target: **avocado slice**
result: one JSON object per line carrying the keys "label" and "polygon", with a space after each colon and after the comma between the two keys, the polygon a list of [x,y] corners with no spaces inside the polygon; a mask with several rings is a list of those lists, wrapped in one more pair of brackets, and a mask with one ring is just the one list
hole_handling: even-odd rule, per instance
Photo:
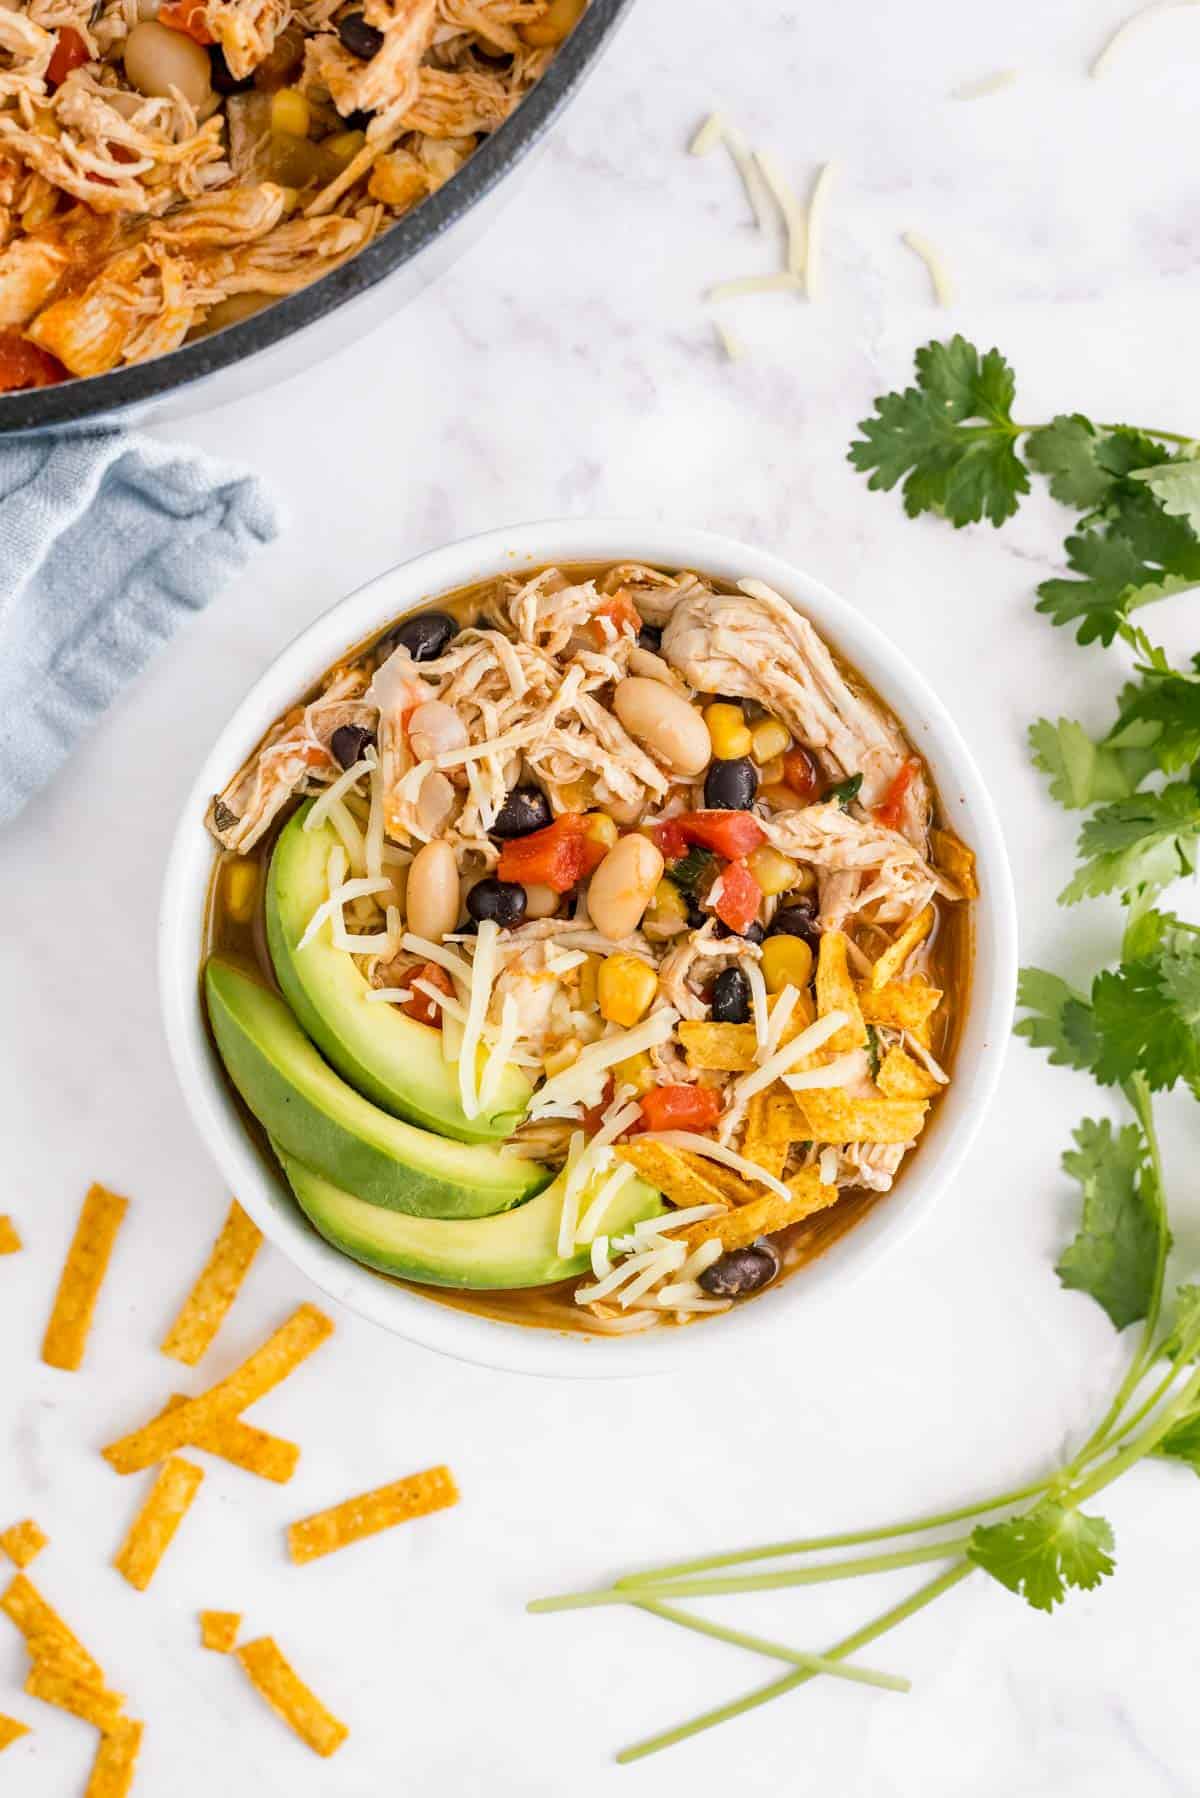
{"label": "avocado slice", "polygon": [[[495,1290],[549,1285],[587,1271],[590,1253],[584,1248],[567,1258],[558,1257],[556,1240],[565,1183],[564,1173],[540,1194],[500,1216],[460,1221],[444,1221],[406,1216],[361,1202],[282,1151],[279,1156],[296,1198],[319,1233],[334,1246],[375,1270],[425,1284],[462,1289]],[[603,1221],[606,1234],[621,1234],[665,1209],[659,1192],[637,1178],[618,1192]]]}
{"label": "avocado slice", "polygon": [[367,1101],[332,1070],[309,1041],[285,1003],[248,970],[220,956],[212,956],[204,970],[208,1012],[218,1050],[233,1083],[251,1112],[282,1148],[368,1203],[429,1218],[476,1218],[503,1212],[548,1184],[551,1172],[538,1164],[503,1155],[496,1146],[453,1142],[395,1118]]}
{"label": "avocado slice", "polygon": [[[393,1005],[368,1002],[369,985],[351,954],[334,946],[329,923],[301,950],[298,946],[314,912],[327,896],[326,873],[330,852],[339,840],[328,823],[308,832],[304,826],[312,801],[299,808],[282,832],[272,854],[265,897],[266,928],[272,962],[280,987],[305,1031],[344,1078],[362,1094],[390,1112],[437,1133],[466,1141],[487,1141],[508,1136],[524,1115],[532,1084],[517,1066],[507,1068],[488,1112],[469,1120],[461,1109],[457,1066],[443,1059],[440,1031],[410,1018]],[[480,1073],[487,1055],[480,1051]]]}

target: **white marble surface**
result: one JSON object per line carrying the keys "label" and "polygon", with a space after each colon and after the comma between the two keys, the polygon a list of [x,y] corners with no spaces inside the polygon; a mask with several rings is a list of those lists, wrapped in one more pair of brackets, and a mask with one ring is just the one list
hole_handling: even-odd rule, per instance
{"label": "white marble surface", "polygon": [[[1105,1394],[1119,1351],[1100,1313],[1059,1289],[1050,1268],[1069,1216],[1056,1159],[1091,1090],[1017,1046],[962,1183],[900,1256],[809,1330],[800,1312],[790,1360],[632,1386],[542,1384],[438,1361],[344,1315],[321,1358],[265,1403],[261,1418],[306,1448],[294,1485],[276,1490],[218,1465],[150,1594],[134,1595],[107,1566],[140,1494],[99,1461],[95,1448],[182,1382],[154,1349],[228,1202],[173,1088],[157,1023],[152,942],[162,856],[195,761],[244,688],[290,635],[338,596],[395,560],[469,530],[544,513],[624,510],[685,519],[768,543],[837,587],[899,639],[948,698],[998,795],[1016,869],[1025,957],[1081,967],[1103,952],[1113,920],[1099,907],[1065,919],[1051,903],[1068,870],[1069,832],[1026,766],[1022,732],[1037,710],[1104,717],[1115,659],[1081,651],[1031,611],[1062,524],[1037,502],[1000,537],[907,522],[845,467],[845,443],[875,392],[904,378],[914,344],[950,325],[1003,346],[1018,366],[1023,417],[1072,408],[1200,429],[1191,335],[1199,289],[1194,109],[1200,13],[1166,16],[1099,85],[1083,72],[1125,0],[807,7],[645,0],[497,229],[431,293],[310,377],[170,433],[255,463],[287,495],[292,528],[247,582],[183,633],[4,841],[0,901],[3,1193],[30,1251],[0,1266],[0,1521],[33,1512],[55,1539],[36,1572],[150,1724],[139,1791],[161,1798],[224,1792],[356,1798],[388,1790],[540,1798],[691,1791],[901,1798],[1155,1798],[1200,1793],[1195,1488],[1183,1472],[1139,1470],[1105,1502],[1119,1537],[1119,1577],[1047,1621],[980,1577],[873,1651],[916,1682],[907,1699],[821,1685],[639,1768],[614,1768],[616,1747],[769,1677],[761,1663],[630,1614],[527,1619],[523,1601],[648,1557],[879,1519],[968,1497],[1044,1466]],[[699,292],[711,280],[770,265],[728,168],[687,162],[680,147],[715,100],[804,179],[819,160],[838,158],[823,305],[760,298],[729,312],[753,353],[735,368],[718,359]],[[318,1764],[243,1690],[236,1667],[195,1648],[198,1607],[242,1608],[253,1630],[274,1632],[355,1733],[336,1761]],[[327,1501],[444,1457],[463,1484],[462,1508],[305,1571],[284,1564],[280,1526]],[[56,1273],[86,1180],[98,1176],[134,1198],[83,1374],[61,1375],[35,1359]],[[63,1798],[82,1789],[91,1734],[20,1695],[22,1654],[0,1634],[0,1704],[37,1728],[4,1758],[0,1786],[16,1798]],[[814,1648],[893,1595],[846,1588],[733,1602],[725,1616]],[[221,1374],[308,1290],[277,1254],[265,1252],[210,1363]],[[913,227],[941,243],[962,293],[951,319],[931,310],[923,273],[897,239]],[[952,104],[951,88],[1013,64],[1021,82],[985,102]]]}

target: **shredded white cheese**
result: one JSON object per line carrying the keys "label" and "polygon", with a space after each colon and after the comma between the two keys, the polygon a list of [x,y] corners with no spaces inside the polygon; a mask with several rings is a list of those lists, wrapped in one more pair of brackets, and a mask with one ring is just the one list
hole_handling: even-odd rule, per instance
{"label": "shredded white cheese", "polygon": [[627,1163],[620,1163],[603,1181],[578,1224],[575,1234],[576,1243],[587,1246],[593,1240],[602,1221],[612,1202],[623,1188],[635,1177],[635,1170]]}
{"label": "shredded white cheese", "polygon": [[768,1043],[771,1022],[765,980],[760,967],[748,956],[743,963],[742,969],[750,989],[752,1018],[756,1042],[755,1060],[760,1061],[764,1058]]}
{"label": "shredded white cheese", "polygon": [[406,932],[401,939],[402,947],[442,967],[467,989],[471,988],[473,977],[471,964],[462,957],[429,940],[418,936],[411,932]]}
{"label": "shredded white cheese", "polygon": [[727,121],[722,121],[722,139],[741,177],[758,230],[767,231],[770,220],[770,204],[760,173],[744,136],[738,127]]}
{"label": "shredded white cheese", "polygon": [[485,1110],[494,1103],[506,1068],[515,1046],[519,1030],[519,1011],[514,995],[506,994],[503,1000],[499,1029],[495,1043],[490,1052],[480,1083],[480,1105]]}
{"label": "shredded white cheese", "polygon": [[346,879],[347,857],[344,848],[339,844],[331,850],[327,866],[327,883],[328,897],[315,909],[297,946],[300,951],[316,936],[327,920],[332,920],[334,941],[346,937],[342,914],[343,905],[356,898],[370,896],[392,889],[390,880],[362,878]]}
{"label": "shredded white cheese", "polygon": [[616,1063],[666,1041],[672,1033],[678,1015],[671,1007],[661,1007],[639,1025],[629,1030],[621,1030],[585,1047],[571,1066],[547,1080],[536,1096],[529,1112],[533,1119],[547,1114],[552,1106],[581,1100],[595,1102],[593,1095],[601,1076]]}
{"label": "shredded white cheese", "polygon": [[478,1053],[497,969],[497,942],[499,928],[494,919],[486,919],[479,924],[476,950],[471,971],[469,1005],[458,1062],[460,1103],[465,1117],[472,1119],[479,1115],[481,1104],[476,1084]]}
{"label": "shredded white cheese", "polygon": [[343,773],[315,799],[304,821],[304,832],[314,831],[321,826],[333,806],[366,775],[370,775],[377,764],[374,748],[368,747],[364,756]]}
{"label": "shredded white cheese", "polygon": [[787,270],[800,280],[804,277],[807,254],[807,220],[804,208],[791,188],[776,160],[767,152],[759,151],[756,157],[758,166],[783,219],[787,242]]}
{"label": "shredded white cheese", "polygon": [[929,274],[936,302],[939,306],[948,307],[954,303],[956,297],[953,283],[944,261],[936,247],[921,234],[907,230],[902,236],[902,241],[925,265]]}
{"label": "shredded white cheese", "polygon": [[837,1149],[830,1145],[822,1149],[818,1158],[818,1171],[821,1184],[827,1186],[836,1184],[838,1157]]}
{"label": "shredded white cheese", "polygon": [[694,1280],[716,1262],[724,1252],[724,1247],[719,1238],[713,1237],[701,1242],[691,1254],[681,1271],[680,1280]]}
{"label": "shredded white cheese", "polygon": [[810,1025],[788,1044],[779,1049],[760,1066],[741,1076],[733,1086],[732,1104],[740,1107],[758,1092],[763,1090],[824,1044],[849,1020],[844,1012],[834,1010]]}
{"label": "shredded white cheese", "polygon": [[[745,350],[743,342],[723,320],[715,320],[714,325],[715,334],[719,346],[729,361],[737,361],[743,357]],[[646,652],[634,652],[644,656]],[[649,656],[648,660],[658,660]],[[652,678],[662,678],[660,675]]]}
{"label": "shredded white cheese", "polygon": [[1153,22],[1161,14],[1197,4],[1199,0],[1153,0],[1152,4],[1144,7],[1127,18],[1110,37],[1092,64],[1090,74],[1093,79],[1099,79],[1106,73],[1119,53],[1135,35]]}
{"label": "shredded white cheese", "polygon": [[823,1088],[844,1087],[853,1080],[861,1077],[863,1070],[863,1057],[860,1051],[850,1051],[818,1067],[783,1076],[783,1082],[793,1092]]}
{"label": "shredded white cheese", "polygon": [[810,302],[819,297],[823,284],[823,263],[824,233],[829,191],[836,165],[830,162],[823,165],[817,176],[809,202],[807,224],[807,247],[805,265],[805,289]]}
{"label": "shredded white cheese", "polygon": [[357,877],[364,877],[370,872],[367,865],[363,833],[343,801],[338,799],[330,806],[326,815],[347,853],[350,872]]}
{"label": "shredded white cheese", "polygon": [[957,101],[970,101],[987,97],[1006,88],[1016,82],[1020,72],[1015,68],[1007,68],[976,80],[965,83],[952,92],[951,98]]}
{"label": "shredded white cheese", "polygon": [[612,1263],[609,1253],[609,1238],[604,1234],[595,1237],[591,1245],[590,1262],[593,1275],[596,1280],[601,1280],[612,1271]]}
{"label": "shredded white cheese", "polygon": [[784,1033],[791,1021],[799,996],[799,990],[789,982],[776,997],[775,1004],[770,1012],[765,1044],[762,1052],[756,1056],[756,1060],[763,1061],[769,1059],[778,1049]]}
{"label": "shredded white cheese", "polygon": [[723,1208],[707,1204],[685,1208],[643,1220],[634,1226],[633,1235],[635,1240],[660,1237],[665,1240],[665,1231],[686,1227],[705,1220],[719,1212]]}
{"label": "shredded white cheese", "polygon": [[783,291],[802,292],[805,284],[793,274],[786,272],[777,273],[747,276],[731,279],[715,284],[708,290],[707,297],[711,303],[742,296]]}
{"label": "shredded white cheese", "polygon": [[728,1147],[698,1133],[668,1130],[660,1132],[646,1132],[643,1139],[661,1142],[666,1146],[689,1150],[697,1154],[715,1160],[737,1172],[749,1181],[762,1184],[786,1199],[792,1196],[782,1181]]}
{"label": "shredded white cheese", "polygon": [[699,157],[706,155],[724,141],[724,121],[719,113],[713,112],[702,124],[695,133],[689,146],[689,154]]}
{"label": "shredded white cheese", "polygon": [[463,1021],[447,1012],[442,1013],[442,1059],[447,1064],[452,1065],[460,1061],[464,1030]]}
{"label": "shredded white cheese", "polygon": [[585,1139],[582,1131],[574,1131],[570,1138],[566,1167],[567,1177],[559,1220],[556,1251],[561,1260],[571,1256],[574,1250],[580,1193],[579,1184],[574,1177],[583,1160],[585,1149]]}

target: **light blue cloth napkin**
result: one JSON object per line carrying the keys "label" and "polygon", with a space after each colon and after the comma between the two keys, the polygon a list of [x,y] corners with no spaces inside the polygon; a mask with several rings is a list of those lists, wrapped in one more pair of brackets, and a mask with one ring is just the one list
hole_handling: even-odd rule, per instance
{"label": "light blue cloth napkin", "polygon": [[61,765],[80,736],[186,617],[204,608],[260,548],[273,540],[281,526],[275,501],[254,476],[201,455],[116,429],[72,437],[18,440],[0,445],[0,825],[12,819]]}

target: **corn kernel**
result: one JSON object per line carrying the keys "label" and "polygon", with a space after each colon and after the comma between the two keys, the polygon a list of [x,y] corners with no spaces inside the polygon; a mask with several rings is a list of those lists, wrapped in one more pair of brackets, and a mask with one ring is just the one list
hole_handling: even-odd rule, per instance
{"label": "corn kernel", "polygon": [[739,706],[718,701],[704,708],[703,717],[708,729],[714,757],[721,760],[739,759],[751,754],[752,736]]}
{"label": "corn kernel", "polygon": [[586,0],[551,0],[547,10],[539,17],[520,27],[520,34],[525,43],[533,47],[552,47],[563,41],[583,14]]}
{"label": "corn kernel", "polygon": [[775,810],[787,809],[795,810],[799,802],[796,792],[784,783],[764,783],[759,787],[758,800]]}
{"label": "corn kernel", "polygon": [[785,767],[783,756],[773,758],[761,766],[759,773],[760,785],[784,785]]}
{"label": "corn kernel", "polygon": [[311,125],[311,110],[307,98],[295,88],[283,87],[272,95],[270,118],[272,131],[301,138],[307,138]]}
{"label": "corn kernel", "polygon": [[799,865],[768,845],[763,845],[747,857],[747,866],[766,896],[772,896],[788,891],[793,887],[800,872]]}
{"label": "corn kernel", "polygon": [[256,861],[239,858],[228,865],[225,881],[226,902],[229,913],[237,922],[247,922],[253,914],[258,889],[258,867]]}
{"label": "corn kernel", "polygon": [[585,814],[583,821],[583,832],[587,840],[606,851],[615,845],[619,836],[618,826],[613,819],[604,812],[594,811]]}
{"label": "corn kernel", "polygon": [[630,1029],[647,1015],[657,990],[657,976],[655,970],[637,957],[627,953],[619,953],[606,957],[599,970],[597,985],[599,1009],[604,1019]]}
{"label": "corn kernel", "polygon": [[558,1049],[544,1056],[543,1065],[546,1076],[550,1078],[564,1071],[572,1065],[579,1057],[582,1045],[578,1039],[570,1038]]}
{"label": "corn kernel", "polygon": [[752,743],[751,752],[754,760],[761,767],[783,754],[791,742],[790,733],[780,721],[772,717],[767,717],[755,724],[751,730]]}
{"label": "corn kernel", "polygon": [[762,950],[762,970],[768,993],[778,993],[788,984],[802,991],[807,988],[812,978],[813,966],[812,952],[804,938],[781,934],[766,938]]}
{"label": "corn kernel", "polygon": [[598,1002],[598,973],[602,963],[602,957],[594,953],[588,953],[584,964],[579,967],[579,997],[581,1007],[585,1009],[595,1007]]}
{"label": "corn kernel", "polygon": [[674,882],[667,878],[663,878],[659,882],[652,899],[649,915],[655,923],[667,923],[687,920],[688,910],[685,898]]}
{"label": "corn kernel", "polygon": [[645,1094],[655,1083],[655,1069],[649,1053],[642,1051],[615,1064],[612,1071],[615,1087],[630,1086],[639,1097]]}
{"label": "corn kernel", "polygon": [[332,135],[324,139],[322,147],[344,164],[349,164],[364,147],[366,142],[365,132],[355,130],[347,130]]}

